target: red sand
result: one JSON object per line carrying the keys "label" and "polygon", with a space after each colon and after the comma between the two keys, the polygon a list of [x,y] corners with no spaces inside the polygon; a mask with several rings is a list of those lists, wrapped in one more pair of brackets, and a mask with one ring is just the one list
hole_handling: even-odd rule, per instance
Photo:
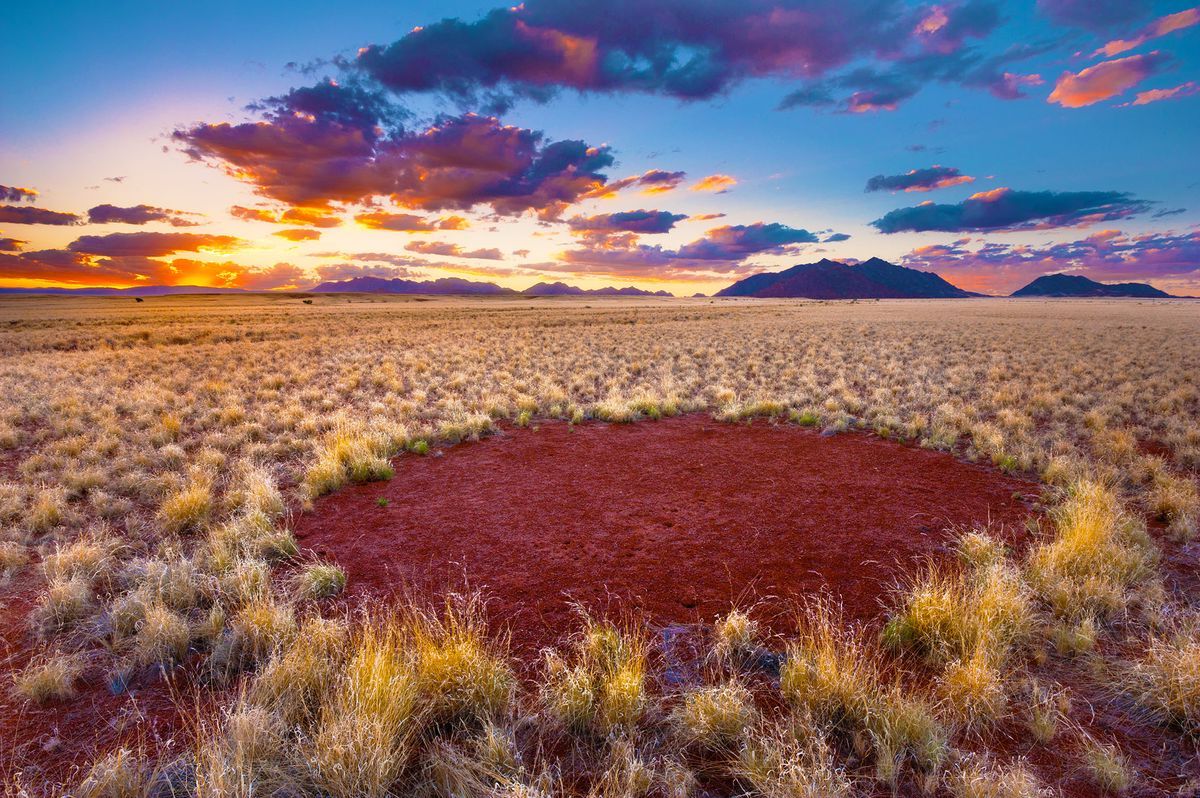
{"label": "red sand", "polygon": [[600,611],[609,605],[639,612],[658,625],[710,620],[736,602],[765,596],[792,597],[827,587],[843,600],[850,615],[865,619],[879,614],[881,594],[915,558],[938,549],[949,525],[993,521],[1019,532],[1036,485],[938,453],[857,433],[826,437],[791,425],[733,425],[697,415],[628,425],[547,423],[535,430],[509,430],[484,440],[443,449],[435,456],[400,457],[393,481],[353,486],[317,501],[315,511],[297,519],[296,534],[304,548],[338,561],[348,572],[351,597],[462,586],[464,580],[488,590],[492,618],[511,623],[517,648],[547,644],[574,626],[568,597]]}

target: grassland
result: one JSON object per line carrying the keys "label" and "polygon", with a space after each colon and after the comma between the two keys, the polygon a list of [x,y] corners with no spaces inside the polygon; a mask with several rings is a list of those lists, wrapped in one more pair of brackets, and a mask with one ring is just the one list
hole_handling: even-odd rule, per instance
{"label": "grassland", "polygon": [[[1200,518],[1200,327],[1195,304],[1185,302],[972,300],[903,302],[479,300],[279,296],[129,300],[13,299],[0,304],[0,598],[25,617],[6,625],[7,649],[36,648],[11,675],[10,712],[27,703],[71,707],[83,673],[125,680],[189,667],[222,706],[197,714],[191,735],[169,752],[124,741],[69,776],[82,796],[146,795],[166,778],[193,795],[699,795],[828,796],[891,790],[973,796],[1041,796],[1048,788],[1035,756],[1047,746],[1065,750],[1076,767],[1065,788],[1170,794],[1200,777],[1195,758],[1170,782],[1120,739],[1099,739],[1079,719],[1079,692],[1186,751],[1200,730],[1199,593],[1185,572]],[[959,561],[929,563],[890,596],[879,629],[848,623],[827,598],[796,607],[793,633],[780,640],[758,635],[753,614],[735,611],[710,629],[712,653],[699,684],[664,688],[646,630],[601,617],[582,617],[578,634],[545,655],[537,685],[518,680],[500,629],[471,596],[347,617],[322,609],[346,581],[338,567],[300,551],[287,522],[320,496],[352,482],[390,478],[403,458],[492,431],[497,423],[654,419],[701,411],[731,422],[754,419],[894,437],[1042,480],[1045,509],[1028,550],[1009,551],[987,530],[963,531]],[[9,792],[54,792],[30,761],[6,761]],[[784,655],[777,682],[759,667],[765,652]]]}

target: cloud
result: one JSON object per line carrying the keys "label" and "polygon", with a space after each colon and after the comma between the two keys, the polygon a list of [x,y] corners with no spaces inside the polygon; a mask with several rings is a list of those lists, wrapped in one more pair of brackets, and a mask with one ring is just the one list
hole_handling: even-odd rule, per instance
{"label": "cloud", "polygon": [[317,240],[321,238],[321,231],[312,229],[296,228],[287,229],[276,231],[272,235],[294,242]]}
{"label": "cloud", "polygon": [[821,243],[835,243],[845,241],[851,238],[850,234],[838,233],[833,233],[824,238]]}
{"label": "cloud", "polygon": [[653,195],[666,193],[678,187],[686,179],[686,173],[682,171],[668,171],[657,169],[651,169],[640,175],[635,175],[607,182],[602,186],[586,194],[583,198],[603,198],[608,199],[616,197],[621,190],[636,186],[641,188],[640,194]]}
{"label": "cloud", "polygon": [[151,258],[164,256],[180,252],[219,251],[229,251],[243,246],[246,242],[239,238],[227,235],[188,233],[137,232],[81,236],[68,245],[68,250],[72,252],[113,257],[132,256]]}
{"label": "cloud", "polygon": [[0,251],[13,252],[21,250],[28,242],[23,240],[7,237],[0,236]]}
{"label": "cloud", "polygon": [[974,250],[968,247],[969,239],[917,248],[901,259],[904,265],[934,271],[967,289],[1007,294],[1043,274],[1067,271],[1082,273],[1097,280],[1181,280],[1200,289],[1200,232],[1178,234],[1169,232],[1128,235],[1115,230],[1103,230],[1080,240],[1039,246],[986,242]]}
{"label": "cloud", "polygon": [[1134,21],[1145,13],[1148,6],[1143,0],[1037,0],[1037,10],[1061,25],[1084,28],[1095,31],[1101,31]]}
{"label": "cloud", "polygon": [[233,217],[249,221],[259,221],[277,224],[302,225],[323,228],[332,228],[342,225],[342,219],[335,215],[330,210],[323,208],[314,208],[296,207],[280,210],[276,209],[252,208],[234,205],[228,210]]}
{"label": "cloud", "polygon": [[144,204],[127,207],[122,207],[109,204],[100,204],[88,210],[88,222],[95,224],[120,223],[138,225],[161,221],[176,227],[196,226],[197,222],[184,217],[182,211],[161,208]]}
{"label": "cloud", "polygon": [[278,213],[271,210],[260,208],[251,208],[234,205],[229,210],[231,216],[245,220],[252,221],[260,221],[272,223],[279,223]]}
{"label": "cloud", "polygon": [[0,223],[65,226],[79,224],[83,221],[77,214],[62,212],[58,212],[30,206],[0,205]]}
{"label": "cloud", "polygon": [[9,202],[20,202],[22,201],[35,202],[38,195],[37,191],[29,188],[15,187],[0,185],[0,201]]}
{"label": "cloud", "polygon": [[[647,92],[690,100],[711,98],[746,78],[814,76],[859,58],[896,50],[911,39],[920,13],[895,0],[873,0],[850,4],[834,0],[810,0],[802,5],[755,0],[739,3],[697,3],[690,0],[659,0],[650,14],[638,0],[616,0],[598,11],[594,5],[576,0],[530,0],[520,5],[493,10],[475,22],[447,19],[415,29],[391,44],[363,47],[352,65],[394,92],[441,92],[469,100],[482,90],[545,100],[555,89],[568,88],[584,92]],[[961,19],[947,35],[966,35],[974,23]],[[979,2],[964,4],[978,10],[991,4]]]}
{"label": "cloud", "polygon": [[1112,57],[1136,48],[1148,41],[1195,25],[1200,24],[1200,7],[1195,7],[1162,17],[1154,21],[1142,29],[1130,39],[1117,39],[1108,42],[1103,46],[1092,55]]}
{"label": "cloud", "polygon": [[[360,277],[401,278],[422,278],[426,276],[424,272],[414,270],[405,265],[381,262],[367,263],[341,262],[343,263],[325,264],[317,266],[315,270],[320,282],[340,281]],[[412,263],[418,263],[417,259],[406,259]]]}
{"label": "cloud", "polygon": [[296,91],[277,99],[263,111],[265,119],[259,122],[200,124],[173,132],[173,137],[192,158],[220,166],[230,175],[252,184],[259,194],[300,208],[327,209],[334,204],[361,204],[382,196],[405,208],[431,211],[466,210],[485,204],[497,215],[516,216],[531,210],[546,219],[556,218],[566,207],[607,182],[602,170],[614,163],[608,147],[593,147],[580,140],[547,141],[541,132],[502,123],[495,117],[470,114],[441,118],[422,130],[410,131],[388,126],[376,100],[335,86],[323,91],[323,104],[317,106]]}
{"label": "cloud", "polygon": [[265,269],[250,269],[243,272],[237,279],[237,287],[249,290],[260,291],[286,289],[302,289],[313,285],[313,279],[306,271],[299,267],[289,263],[282,262]]}
{"label": "cloud", "polygon": [[692,185],[689,190],[696,192],[702,192],[725,193],[738,183],[737,179],[732,176],[724,174],[712,174],[702,178]]}
{"label": "cloud", "polygon": [[18,255],[0,254],[0,279],[19,279],[78,286],[195,285],[218,287],[275,287],[284,272],[279,266],[273,270],[259,270],[233,262],[214,262],[185,258],[166,260],[135,254],[104,256],[72,250],[56,249],[22,253]]}
{"label": "cloud", "polygon": [[1069,108],[1085,107],[1121,94],[1152,75],[1161,72],[1171,61],[1170,57],[1158,51],[1107,61],[1085,69],[1078,73],[1064,72],[1059,78],[1047,101]]}
{"label": "cloud", "polygon": [[425,254],[466,258],[496,260],[503,259],[503,254],[499,249],[495,248],[464,250],[457,244],[445,242],[413,241],[404,246],[406,250]]}
{"label": "cloud", "polygon": [[469,226],[462,216],[447,216],[436,220],[413,214],[380,212],[361,213],[355,216],[356,223],[369,229],[385,230],[412,233],[439,230],[455,230],[464,229]]}
{"label": "cloud", "polygon": [[1027,230],[1084,225],[1126,218],[1150,209],[1151,203],[1135,199],[1128,193],[1111,191],[1058,192],[1048,191],[1016,191],[1006,188],[998,188],[990,191],[977,193],[957,204],[937,204],[926,202],[913,207],[894,210],[870,223],[882,233],[934,231],[1000,231]]}
{"label": "cloud", "polygon": [[585,240],[584,246],[560,252],[555,264],[537,264],[531,267],[544,271],[575,272],[617,277],[649,277],[661,279],[712,279],[718,276],[743,273],[760,268],[745,262],[748,257],[767,254],[776,255],[791,254],[799,244],[816,243],[820,240],[814,233],[777,223],[758,222],[750,225],[729,225],[710,229],[703,237],[675,249],[639,244],[635,234],[629,233],[603,238],[599,241]]}
{"label": "cloud", "polygon": [[958,168],[936,165],[926,168],[914,169],[904,174],[891,176],[877,175],[867,180],[865,192],[888,191],[923,192],[973,182],[975,178],[962,174]]}
{"label": "cloud", "polygon": [[629,232],[643,234],[665,233],[670,231],[677,222],[687,218],[687,214],[676,214],[665,211],[641,209],[637,210],[588,216],[576,216],[568,221],[568,226],[572,231],[603,232]]}
{"label": "cloud", "polygon": [[806,230],[793,228],[779,223],[765,223],[760,222],[748,225],[726,225],[709,230],[703,238],[682,247],[677,251],[680,258],[719,260],[740,260],[751,255],[767,253],[772,254],[784,254],[795,244],[816,243],[820,240],[816,235]]}
{"label": "cloud", "polygon": [[1200,93],[1200,85],[1192,81],[1171,88],[1148,90],[1137,93],[1133,101],[1121,104],[1121,107],[1132,106],[1139,106],[1161,101],[1186,97]]}

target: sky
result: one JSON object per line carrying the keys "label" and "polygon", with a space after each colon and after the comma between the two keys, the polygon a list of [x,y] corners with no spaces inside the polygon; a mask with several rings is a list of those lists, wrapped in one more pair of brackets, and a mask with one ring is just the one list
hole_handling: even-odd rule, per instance
{"label": "sky", "polygon": [[1042,274],[1066,271],[1106,282],[1141,281],[1174,293],[1200,295],[1200,7],[1181,2],[1094,0],[915,2],[908,0],[533,0],[514,6],[457,1],[234,3],[221,0],[203,5],[138,2],[23,4],[6,15],[8,54],[0,95],[0,287],[196,285],[291,291],[360,276],[489,281],[519,290],[539,281],[708,294],[746,276],[825,258],[851,262],[875,257],[936,273],[968,290],[1005,295]]}

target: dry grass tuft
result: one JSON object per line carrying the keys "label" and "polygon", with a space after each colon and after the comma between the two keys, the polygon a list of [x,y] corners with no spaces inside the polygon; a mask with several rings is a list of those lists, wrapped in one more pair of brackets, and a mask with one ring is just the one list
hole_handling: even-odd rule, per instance
{"label": "dry grass tuft", "polygon": [[741,745],[745,736],[756,723],[758,714],[749,691],[739,682],[731,682],[719,686],[694,689],[685,694],[682,701],[672,714],[672,720],[680,738],[685,744],[710,752],[729,752]]}
{"label": "dry grass tuft", "polygon": [[1166,633],[1152,636],[1145,652],[1127,671],[1124,679],[1125,687],[1139,703],[1162,721],[1172,723],[1191,732],[1200,731],[1200,618],[1193,615],[1176,622]]}
{"label": "dry grass tuft", "polygon": [[1065,499],[1053,512],[1054,535],[1039,544],[1029,553],[1027,570],[1030,585],[1059,618],[1077,620],[1087,616],[1103,620],[1125,613],[1137,595],[1155,581],[1158,551],[1140,523],[1126,514],[1113,490],[1096,482],[1079,482],[1070,488]]}
{"label": "dry grass tuft", "polygon": [[636,631],[620,629],[610,622],[599,622],[585,616],[585,628],[574,642],[573,651],[566,656],[552,650],[545,653],[546,672],[541,691],[543,703],[552,717],[569,729],[578,732],[592,731],[604,736],[614,732],[631,730],[641,718],[648,701],[646,690],[647,648],[645,640]]}
{"label": "dry grass tuft", "polygon": [[50,653],[37,658],[14,676],[13,688],[17,695],[39,704],[47,704],[52,702],[69,700],[76,695],[75,684],[82,674],[85,666],[84,660],[78,654],[66,653]]}

